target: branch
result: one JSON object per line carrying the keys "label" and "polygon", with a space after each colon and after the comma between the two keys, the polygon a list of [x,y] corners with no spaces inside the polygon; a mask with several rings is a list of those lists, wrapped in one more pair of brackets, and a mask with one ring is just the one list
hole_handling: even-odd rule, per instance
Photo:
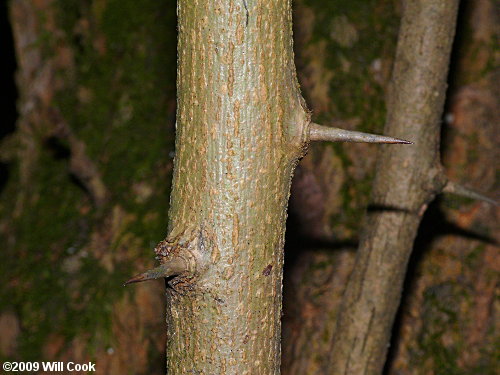
{"label": "branch", "polygon": [[135,276],[124,283],[124,287],[129,284],[141,282],[160,278],[164,278],[181,274],[187,270],[187,265],[185,260],[179,257],[175,257],[168,261],[155,268]]}
{"label": "branch", "polygon": [[450,193],[455,195],[472,199],[486,202],[499,207],[499,203],[493,199],[486,196],[468,188],[451,181],[447,181],[446,185],[443,188],[442,193]]}
{"label": "branch", "polygon": [[325,126],[314,123],[311,123],[309,130],[310,141],[321,141],[344,142],[376,143],[395,144],[413,144],[412,142],[402,139],[366,133]]}
{"label": "branch", "polygon": [[98,169],[96,163],[91,159],[86,151],[86,144],[75,135],[69,125],[58,111],[52,110],[50,114],[54,127],[51,135],[59,139],[67,142],[71,153],[69,163],[69,167],[70,171],[85,188],[97,207],[102,207],[108,199],[109,193],[107,188],[102,179],[101,174]]}
{"label": "branch", "polygon": [[340,375],[377,375],[382,374],[391,337],[393,323],[400,303],[406,271],[422,216],[414,212],[424,213],[426,205],[422,202],[431,202],[435,195],[435,185],[442,183],[439,174],[439,145],[440,123],[446,91],[449,61],[458,10],[459,0],[424,0],[405,2],[387,103],[388,112],[384,132],[391,134],[412,134],[413,140],[419,140],[415,147],[399,149],[397,153],[391,148],[382,148],[378,155],[375,178],[372,187],[370,205],[403,208],[398,212],[383,210],[369,213],[363,225],[354,268],[347,283],[337,315],[336,327],[331,340],[331,355],[324,372]]}
{"label": "branch", "polygon": [[108,196],[108,192],[95,163],[91,160],[86,151],[86,146],[84,142],[79,139],[65,126],[66,129],[65,134],[60,137],[63,138],[67,138],[71,152],[70,163],[70,170],[74,175],[85,187],[94,201],[97,207],[103,206],[106,201]]}

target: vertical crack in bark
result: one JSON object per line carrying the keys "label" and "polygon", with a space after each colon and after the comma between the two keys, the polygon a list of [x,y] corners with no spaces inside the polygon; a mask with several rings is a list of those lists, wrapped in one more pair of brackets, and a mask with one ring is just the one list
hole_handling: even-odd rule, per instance
{"label": "vertical crack in bark", "polygon": [[245,22],[245,26],[248,27],[249,19],[249,14],[248,7],[246,1],[247,0],[242,0],[243,2],[244,7],[245,11],[245,16],[246,20]]}

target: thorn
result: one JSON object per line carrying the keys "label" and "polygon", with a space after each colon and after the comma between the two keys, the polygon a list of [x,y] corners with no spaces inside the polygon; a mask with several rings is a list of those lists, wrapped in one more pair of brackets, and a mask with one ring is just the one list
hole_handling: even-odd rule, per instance
{"label": "thorn", "polygon": [[145,281],[153,279],[154,278],[148,278],[147,275],[148,270],[146,273],[141,274],[137,275],[127,281],[122,285],[125,286],[129,284]]}
{"label": "thorn", "polygon": [[155,268],[135,276],[125,282],[123,286],[130,284],[135,283],[162,278],[178,275],[188,270],[187,269],[186,264],[183,258],[176,257],[167,262],[166,262]]}
{"label": "thorn", "polygon": [[322,141],[345,142],[375,143],[394,144],[413,144],[413,142],[397,138],[354,131],[320,125],[312,122],[309,129],[310,141]]}
{"label": "thorn", "polygon": [[491,204],[495,206],[499,206],[499,203],[497,201],[475,191],[470,189],[451,181],[447,181],[447,182],[442,191],[442,193],[449,193],[468,198],[485,202]]}

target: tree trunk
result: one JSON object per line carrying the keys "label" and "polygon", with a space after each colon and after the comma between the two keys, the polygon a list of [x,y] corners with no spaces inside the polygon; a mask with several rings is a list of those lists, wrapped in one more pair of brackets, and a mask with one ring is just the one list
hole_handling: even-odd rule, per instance
{"label": "tree trunk", "polygon": [[386,131],[413,141],[415,146],[401,149],[384,148],[380,154],[372,193],[371,206],[364,228],[353,271],[345,290],[332,343],[332,356],[327,373],[342,374],[380,374],[383,368],[395,316],[399,303],[407,265],[421,219],[428,205],[446,184],[440,163],[439,146],[441,118],[445,99],[446,81],[458,7],[458,1],[425,0],[416,2],[410,1],[405,3],[388,103]]}
{"label": "tree trunk", "polygon": [[284,228],[292,173],[298,159],[304,153],[308,116],[298,89],[293,59],[290,2],[286,0],[268,2],[250,1],[221,1],[215,5],[209,2],[195,3],[181,0],[178,5],[179,29],[178,56],[178,100],[176,154],[171,202],[167,256],[158,248],[164,264],[169,262],[173,253],[185,261],[188,273],[172,280],[174,290],[169,293],[167,364],[169,374],[248,374],[253,373],[278,374],[280,365],[280,331]]}
{"label": "tree trunk", "polygon": [[[387,367],[392,375],[463,374],[496,374],[499,368],[497,351],[500,335],[499,306],[496,302],[500,272],[500,259],[498,255],[498,244],[500,240],[499,221],[500,209],[482,202],[444,194],[430,208],[424,218],[417,240],[417,252],[411,272],[412,282],[407,284],[399,318],[400,326],[393,334],[392,361]],[[461,3],[457,40],[459,44],[454,46],[451,80],[443,134],[443,163],[450,178],[490,194],[498,199],[500,188],[494,161],[499,160],[500,134],[498,130],[500,99],[500,67],[493,46],[500,30],[494,0],[481,0]]]}

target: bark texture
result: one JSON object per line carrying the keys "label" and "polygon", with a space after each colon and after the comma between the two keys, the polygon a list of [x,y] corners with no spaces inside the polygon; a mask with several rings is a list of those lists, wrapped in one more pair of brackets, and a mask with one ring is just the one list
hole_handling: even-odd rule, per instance
{"label": "bark texture", "polygon": [[[284,229],[292,173],[299,157],[303,154],[309,119],[299,92],[293,60],[290,2],[286,0],[264,1],[223,1],[216,3],[183,0],[178,3],[179,31],[178,54],[178,99],[176,153],[170,215],[168,243],[178,244],[179,253],[191,262],[187,273],[173,280],[175,290],[169,294],[167,365],[169,374],[278,374],[280,362],[280,332]],[[168,262],[168,254],[161,262]]]}
{"label": "bark texture", "polygon": [[408,147],[383,148],[379,156],[369,212],[364,228],[353,271],[346,288],[332,344],[332,356],[327,372],[335,374],[380,374],[383,368],[393,322],[399,303],[407,265],[419,224],[427,206],[442,189],[445,183],[440,162],[439,147],[440,122],[444,104],[449,60],[455,29],[458,1],[443,2],[432,0],[405,2],[388,102],[388,113],[385,132],[395,136],[411,140],[416,145]]}

